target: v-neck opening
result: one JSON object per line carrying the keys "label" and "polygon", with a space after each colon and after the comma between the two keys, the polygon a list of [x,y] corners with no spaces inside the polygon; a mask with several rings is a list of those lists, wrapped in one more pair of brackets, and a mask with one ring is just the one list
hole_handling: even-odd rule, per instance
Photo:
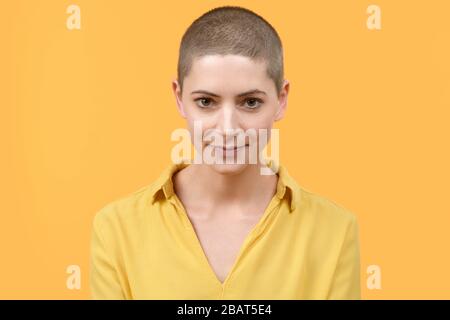
{"label": "v-neck opening", "polygon": [[260,229],[269,216],[281,203],[280,199],[275,194],[271,199],[264,212],[256,223],[245,237],[243,242],[241,244],[237,254],[223,282],[220,281],[209,260],[199,238],[183,204],[176,194],[172,194],[182,212],[182,218],[185,229],[190,233],[189,236],[195,247],[196,252],[201,258],[205,267],[216,283],[223,291],[228,283],[245,251],[248,247],[250,241],[254,238],[256,231]]}

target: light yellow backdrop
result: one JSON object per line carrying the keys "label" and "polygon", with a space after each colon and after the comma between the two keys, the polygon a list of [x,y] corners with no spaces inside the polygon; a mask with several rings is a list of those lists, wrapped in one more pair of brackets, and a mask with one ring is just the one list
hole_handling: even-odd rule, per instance
{"label": "light yellow backdrop", "polygon": [[[278,31],[284,43],[286,77],[291,83],[288,111],[284,120],[280,122],[281,160],[301,185],[346,207],[359,217],[361,237],[363,299],[422,298],[450,298],[450,206],[449,202],[450,72],[450,1],[281,1],[101,1],[42,1],[10,1],[2,1],[0,17],[0,109],[1,174],[0,229],[0,298],[79,299],[89,298],[88,277],[89,241],[92,218],[96,211],[108,202],[152,182],[170,160],[170,132],[185,125],[177,113],[169,82],[175,77],[179,41],[188,24],[208,9],[225,4],[245,6],[264,16]],[[369,290],[366,286],[366,267],[378,265],[382,271],[381,290]],[[67,265],[79,265],[81,269],[81,289],[72,291],[66,287]],[[381,30],[368,30],[366,9],[371,3],[381,7]],[[81,30],[68,30],[66,8],[73,3],[81,8]]]}

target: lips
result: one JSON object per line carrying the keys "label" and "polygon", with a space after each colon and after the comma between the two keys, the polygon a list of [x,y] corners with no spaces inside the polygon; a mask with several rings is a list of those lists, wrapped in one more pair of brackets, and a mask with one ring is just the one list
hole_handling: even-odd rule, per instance
{"label": "lips", "polygon": [[235,150],[248,146],[247,143],[246,145],[236,146],[212,146],[215,148],[221,148],[225,151]]}

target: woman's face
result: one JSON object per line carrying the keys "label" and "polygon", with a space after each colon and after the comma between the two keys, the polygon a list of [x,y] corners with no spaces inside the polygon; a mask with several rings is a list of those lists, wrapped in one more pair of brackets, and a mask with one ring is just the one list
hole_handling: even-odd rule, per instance
{"label": "woman's face", "polygon": [[[255,141],[246,136],[237,138],[249,129],[255,129],[257,142],[262,141],[259,129],[266,129],[268,139],[273,123],[283,117],[287,102],[289,83],[285,79],[281,93],[277,95],[274,81],[267,75],[265,62],[255,61],[247,57],[236,55],[207,55],[195,59],[188,75],[184,78],[182,94],[177,80],[173,81],[173,90],[177,100],[178,109],[187,122],[193,144],[194,134],[194,123],[201,124],[202,141],[201,146],[204,152],[211,152],[217,159],[222,158],[223,164],[209,164],[214,170],[223,174],[236,174],[245,169],[249,164],[249,153],[256,150],[249,145]],[[259,153],[264,149],[258,146],[255,157],[259,159]],[[239,154],[245,158],[244,163],[238,161]],[[199,146],[195,147],[199,152]]]}

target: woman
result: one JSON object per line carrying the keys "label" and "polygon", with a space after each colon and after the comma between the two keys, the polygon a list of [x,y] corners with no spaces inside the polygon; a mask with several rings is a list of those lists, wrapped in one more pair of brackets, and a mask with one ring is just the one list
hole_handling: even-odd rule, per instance
{"label": "woman", "polygon": [[[216,161],[211,163],[179,163],[169,165],[153,183],[107,205],[99,211],[94,220],[91,253],[91,289],[93,299],[360,299],[358,226],[355,216],[344,208],[325,198],[301,188],[283,165],[260,159],[264,142],[259,132],[270,132],[274,122],[284,117],[290,83],[283,78],[283,57],[281,41],[272,26],[260,16],[245,8],[225,6],[211,10],[194,21],[182,38],[179,55],[177,79],[173,81],[172,86],[179,112],[186,119],[192,138],[196,122],[201,124],[202,142],[195,144],[198,150],[208,149]],[[242,132],[257,131],[257,163],[250,161],[253,150],[249,136],[242,137]],[[223,139],[205,139],[211,131]],[[217,161],[238,158],[246,161]],[[268,167],[274,174],[267,174]]]}

